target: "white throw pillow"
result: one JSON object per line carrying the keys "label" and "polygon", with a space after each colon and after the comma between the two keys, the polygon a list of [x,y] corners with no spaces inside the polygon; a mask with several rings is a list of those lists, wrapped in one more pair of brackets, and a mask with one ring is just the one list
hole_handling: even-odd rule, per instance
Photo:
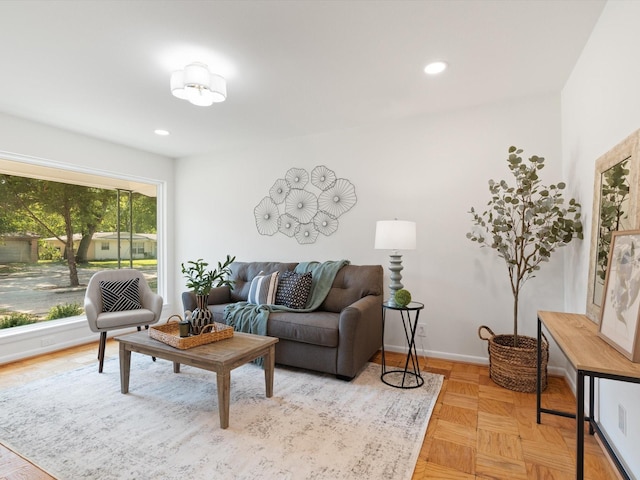
{"label": "white throw pillow", "polygon": [[262,272],[252,279],[248,296],[248,303],[260,305],[267,304],[274,304],[278,285],[278,272],[266,275],[261,275]]}

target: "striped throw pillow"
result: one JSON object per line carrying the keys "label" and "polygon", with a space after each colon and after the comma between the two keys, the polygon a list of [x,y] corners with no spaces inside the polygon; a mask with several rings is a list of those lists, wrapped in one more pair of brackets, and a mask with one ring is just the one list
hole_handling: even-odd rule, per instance
{"label": "striped throw pillow", "polygon": [[141,309],[142,308],[139,291],[139,277],[124,281],[100,281],[100,287],[102,298],[103,308],[103,312],[110,312]]}
{"label": "striped throw pillow", "polygon": [[261,271],[252,281],[250,286],[247,303],[260,305],[269,304],[274,304],[278,283],[279,272],[275,272],[264,276]]}

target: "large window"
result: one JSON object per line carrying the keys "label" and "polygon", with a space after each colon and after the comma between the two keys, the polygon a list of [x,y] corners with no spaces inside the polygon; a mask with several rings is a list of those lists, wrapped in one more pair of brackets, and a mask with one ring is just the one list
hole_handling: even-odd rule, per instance
{"label": "large window", "polygon": [[157,186],[152,184],[33,165],[0,159],[0,301],[0,329],[81,315],[85,289],[89,279],[96,271],[109,268],[136,268],[144,273],[152,289],[157,290]]}

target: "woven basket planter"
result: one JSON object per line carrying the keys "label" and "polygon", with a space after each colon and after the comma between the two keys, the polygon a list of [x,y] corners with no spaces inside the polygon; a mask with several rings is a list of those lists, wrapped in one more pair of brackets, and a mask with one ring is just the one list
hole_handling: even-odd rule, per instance
{"label": "woven basket planter", "polygon": [[[537,380],[537,339],[532,337],[518,335],[518,345],[514,346],[514,335],[495,335],[489,327],[481,326],[478,331],[479,338],[489,341],[490,378],[497,384],[503,387],[514,391],[527,393],[536,392]],[[547,384],[547,368],[549,352],[549,344],[543,333],[542,337],[541,388],[546,390]]]}

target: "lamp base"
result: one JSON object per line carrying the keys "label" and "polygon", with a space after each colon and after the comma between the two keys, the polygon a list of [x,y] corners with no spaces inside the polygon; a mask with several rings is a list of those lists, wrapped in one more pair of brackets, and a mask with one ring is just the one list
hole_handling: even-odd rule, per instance
{"label": "lamp base", "polygon": [[390,278],[391,282],[389,286],[390,293],[389,304],[395,304],[395,293],[399,290],[405,288],[401,282],[402,276],[400,272],[403,270],[402,261],[402,255],[395,253],[390,255],[390,263],[389,270],[391,271]]}

